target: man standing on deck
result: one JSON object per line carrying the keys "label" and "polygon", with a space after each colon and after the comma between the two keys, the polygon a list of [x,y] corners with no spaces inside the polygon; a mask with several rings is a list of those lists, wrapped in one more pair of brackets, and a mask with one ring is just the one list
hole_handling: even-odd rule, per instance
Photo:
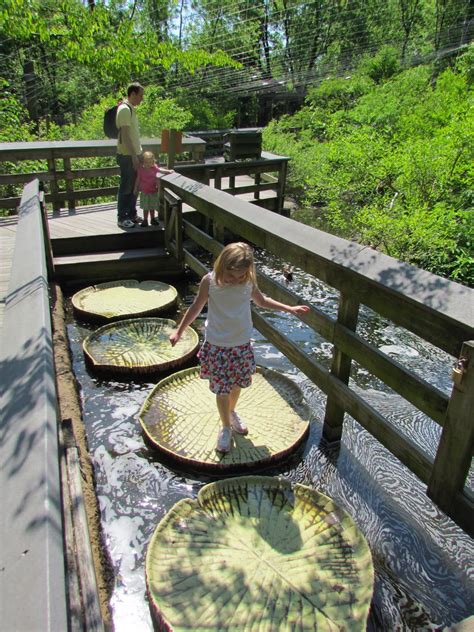
{"label": "man standing on deck", "polygon": [[118,106],[116,117],[116,125],[118,130],[117,149],[117,160],[120,170],[120,180],[117,204],[118,226],[125,228],[132,228],[137,221],[136,201],[137,197],[134,193],[134,188],[137,171],[142,152],[138,120],[135,109],[142,101],[145,89],[137,82],[129,84],[127,91],[127,99]]}

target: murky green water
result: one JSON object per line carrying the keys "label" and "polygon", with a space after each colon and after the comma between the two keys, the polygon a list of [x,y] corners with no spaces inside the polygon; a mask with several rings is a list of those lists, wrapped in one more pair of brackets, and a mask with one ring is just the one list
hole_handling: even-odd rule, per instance
{"label": "murky green water", "polygon": [[[271,474],[315,487],[331,497],[352,515],[370,543],[375,569],[375,584],[368,631],[438,630],[474,613],[474,552],[471,539],[450,520],[426,497],[424,485],[358,424],[347,415],[340,449],[328,448],[321,440],[325,396],[274,347],[254,331],[257,363],[284,373],[300,386],[313,412],[311,432],[301,459]],[[73,321],[68,328],[74,360],[74,370],[80,386],[84,417],[97,480],[97,489],[108,550],[116,575],[112,606],[116,632],[145,632],[153,629],[145,593],[144,560],[148,543],[158,522],[179,499],[193,497],[209,479],[182,473],[162,464],[156,454],[145,443],[135,417],[153,384],[100,380],[89,374],[84,364],[81,343],[93,328]],[[451,389],[449,374],[452,359],[420,340],[401,331],[389,322],[363,309],[357,332],[445,392]],[[434,455],[440,433],[440,428],[404,401],[360,366],[353,364],[350,385],[415,442]],[[295,317],[270,311],[269,316],[275,325],[302,348],[329,368],[333,347]],[[296,271],[292,289],[328,314],[336,315],[338,296],[334,291]],[[197,285],[192,280],[177,285],[184,308],[191,303]],[[276,278],[280,275],[280,262],[260,256],[260,269]],[[202,333],[204,317],[195,322],[196,329]]]}

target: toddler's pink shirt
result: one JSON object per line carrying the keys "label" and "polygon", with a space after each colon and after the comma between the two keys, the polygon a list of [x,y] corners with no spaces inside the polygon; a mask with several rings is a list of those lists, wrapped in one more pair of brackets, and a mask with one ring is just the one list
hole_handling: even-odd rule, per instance
{"label": "toddler's pink shirt", "polygon": [[146,169],[143,165],[139,165],[137,174],[138,178],[138,187],[140,192],[149,194],[150,193],[156,193],[158,190],[158,184],[157,177],[159,173],[159,168],[156,164]]}

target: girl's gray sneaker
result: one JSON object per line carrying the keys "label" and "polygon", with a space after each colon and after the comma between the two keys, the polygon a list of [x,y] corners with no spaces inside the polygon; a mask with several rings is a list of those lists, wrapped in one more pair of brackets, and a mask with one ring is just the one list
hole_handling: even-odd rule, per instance
{"label": "girl's gray sneaker", "polygon": [[248,435],[248,429],[246,424],[235,411],[230,414],[230,423],[233,430],[238,433],[244,435]]}
{"label": "girl's gray sneaker", "polygon": [[230,451],[232,443],[232,431],[230,427],[223,427],[219,430],[217,442],[217,448],[216,446],[217,451],[224,453],[228,453]]}

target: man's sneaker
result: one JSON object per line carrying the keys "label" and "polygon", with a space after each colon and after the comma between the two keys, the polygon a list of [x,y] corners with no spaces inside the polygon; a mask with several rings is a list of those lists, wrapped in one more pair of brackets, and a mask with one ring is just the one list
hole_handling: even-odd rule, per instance
{"label": "man's sneaker", "polygon": [[230,414],[230,423],[233,430],[238,433],[244,435],[248,435],[248,429],[245,423],[235,411]]}
{"label": "man's sneaker", "polygon": [[128,219],[124,219],[126,220],[121,220],[117,222],[118,226],[124,228],[133,228],[135,224],[134,223],[134,222]]}
{"label": "man's sneaker", "polygon": [[134,216],[136,217],[131,218],[131,221],[135,224],[140,224],[143,220],[144,219],[138,216]]}
{"label": "man's sneaker", "polygon": [[227,427],[223,427],[219,430],[216,449],[220,452],[224,453],[228,453],[230,451],[232,442],[232,432],[231,428]]}
{"label": "man's sneaker", "polygon": [[149,225],[147,220],[143,220],[140,225],[142,227],[148,227]]}

